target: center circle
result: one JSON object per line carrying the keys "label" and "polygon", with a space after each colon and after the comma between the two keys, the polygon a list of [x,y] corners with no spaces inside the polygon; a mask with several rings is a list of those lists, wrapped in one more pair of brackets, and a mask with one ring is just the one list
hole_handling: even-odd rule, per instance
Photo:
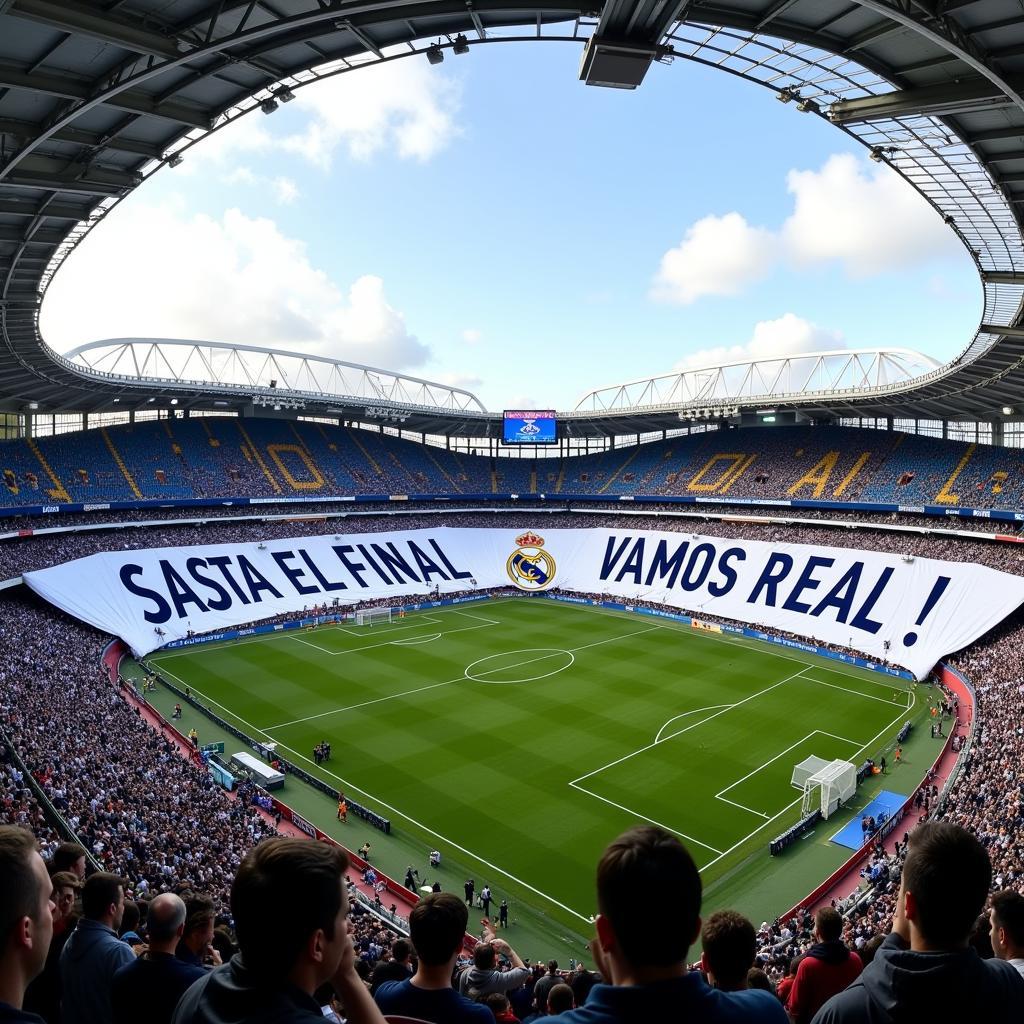
{"label": "center circle", "polygon": [[[489,656],[471,663],[465,670],[465,677],[470,680],[493,685],[507,685],[535,681],[550,677],[570,667],[576,661],[572,651],[561,649],[523,649]],[[507,672],[511,677],[504,677]]]}

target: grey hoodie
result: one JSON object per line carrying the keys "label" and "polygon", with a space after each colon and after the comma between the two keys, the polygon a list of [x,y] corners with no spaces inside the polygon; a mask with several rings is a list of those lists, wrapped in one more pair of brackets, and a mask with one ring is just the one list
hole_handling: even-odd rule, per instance
{"label": "grey hoodie", "polygon": [[461,994],[479,999],[486,995],[496,992],[506,993],[523,985],[532,973],[528,968],[512,968],[507,971],[502,971],[495,969],[482,969],[472,966],[460,973],[458,981],[458,989]]}
{"label": "grey hoodie", "polygon": [[884,941],[872,962],[849,987],[830,999],[813,1018],[812,1024],[913,1024],[917,1022],[976,1021],[1008,1022],[1021,1020],[1024,1013],[1024,980],[1009,963],[999,960],[982,960],[973,948],[947,952],[916,952],[909,950],[901,937],[892,932]]}
{"label": "grey hoodie", "polygon": [[110,927],[92,919],[81,918],[61,951],[60,964],[62,999],[62,1021],[66,1024],[108,1024],[113,1019],[110,996],[113,977],[117,970],[136,959],[134,952],[128,944],[121,941]]}

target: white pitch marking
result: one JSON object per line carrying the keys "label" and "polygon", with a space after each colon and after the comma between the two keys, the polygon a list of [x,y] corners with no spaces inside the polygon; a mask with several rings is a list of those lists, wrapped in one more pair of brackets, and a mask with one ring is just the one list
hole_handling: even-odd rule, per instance
{"label": "white pitch marking", "polygon": [[722,852],[697,839],[647,816],[598,794],[586,789],[575,782],[570,782],[569,786],[579,791],[619,809],[631,816],[642,819],[656,825],[714,853]]}
{"label": "white pitch marking", "polygon": [[415,637],[392,641],[389,643],[393,646],[399,646],[412,645],[434,641],[442,637],[441,632],[420,637]]}
{"label": "white pitch marking", "polygon": [[878,697],[845,687],[808,676],[805,676],[808,682],[847,692],[859,697],[905,708],[906,704],[889,699]]}
{"label": "white pitch marking", "polygon": [[707,711],[717,710],[721,708],[725,708],[733,706],[724,704],[705,707],[686,712],[669,719],[665,722],[656,735],[654,742],[657,743],[660,741],[662,732],[673,722],[685,717],[701,713]]}
{"label": "white pitch marking", "polygon": [[[342,784],[344,789],[362,794],[372,805],[376,805],[402,818],[429,835],[443,842],[446,846],[455,849],[514,882],[577,918],[585,923],[592,923],[590,919],[514,875],[437,832],[353,783],[320,766],[316,766],[311,759],[285,744],[278,742],[278,748],[291,753],[295,759],[303,761],[318,768],[323,773]],[[237,721],[272,740],[268,733],[236,715],[222,705],[193,688],[192,693],[227,712]],[[179,677],[170,672],[165,671],[183,685],[187,685]]]}
{"label": "white pitch marking", "polygon": [[758,811],[720,795],[716,795],[716,798],[737,808],[742,809],[763,818],[767,819],[768,815],[763,812]]}
{"label": "white pitch marking", "polygon": [[740,706],[767,693],[801,675],[804,670],[801,670],[782,680],[750,695],[734,704],[730,705],[702,720],[672,734],[664,739],[646,745],[607,764],[578,777],[568,784],[572,785],[578,783],[609,768],[613,767],[652,748],[658,744],[683,734],[718,717],[732,709]]}

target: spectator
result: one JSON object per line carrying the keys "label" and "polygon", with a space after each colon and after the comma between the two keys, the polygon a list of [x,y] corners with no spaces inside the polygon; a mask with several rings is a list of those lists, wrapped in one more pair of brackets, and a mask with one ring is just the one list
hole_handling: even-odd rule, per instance
{"label": "spectator", "polygon": [[558,964],[556,960],[549,960],[547,964],[547,972],[535,982],[533,993],[533,999],[535,1011],[539,1015],[546,1015],[548,994],[555,985],[561,983],[562,979],[558,972]]}
{"label": "spectator", "polygon": [[801,957],[797,956],[789,959],[787,965],[785,974],[777,985],[776,994],[781,1002],[785,1005],[788,999],[788,995],[795,980],[796,973],[800,963]]}
{"label": "spectator", "polygon": [[848,949],[842,940],[843,921],[838,911],[829,906],[819,908],[814,917],[814,943],[805,953],[797,970],[794,982],[788,993],[786,1008],[795,1024],[808,1024],[827,1000],[853,982],[862,972],[862,964],[858,954]]}
{"label": "spectator", "polygon": [[[478,942],[473,951],[473,965],[462,972],[459,977],[459,992],[478,1000],[493,992],[507,993],[525,984],[531,973],[518,955],[506,941],[496,938],[488,931],[484,941]],[[497,968],[498,953],[509,960],[511,967],[507,972]]]}
{"label": "spectator", "polygon": [[747,973],[746,988],[752,988],[761,989],[775,995],[776,991],[767,973],[762,969],[758,967],[751,967]]}
{"label": "spectator", "polygon": [[117,931],[121,922],[125,899],[122,879],[110,873],[98,872],[86,880],[82,890],[82,916],[66,943],[60,958],[62,989],[62,1019],[65,1024],[108,1024],[112,1017],[110,991],[113,978],[118,969],[132,962],[136,958],[132,948],[118,938]]}
{"label": "spectator", "polygon": [[49,862],[48,869],[51,875],[61,872],[72,872],[81,882],[85,877],[87,853],[86,849],[78,843],[72,842],[66,842],[58,846]]}
{"label": "spectator", "polygon": [[187,913],[182,936],[176,948],[176,955],[187,964],[203,967],[209,964],[220,966],[221,958],[212,945],[214,936],[216,911],[213,901],[204,896],[192,896],[186,902]]}
{"label": "spectator", "polygon": [[371,994],[375,994],[380,985],[387,981],[403,981],[408,979],[413,973],[410,961],[412,949],[409,941],[403,938],[398,938],[391,946],[391,959],[382,961],[377,964],[372,973],[370,990]]}
{"label": "spectator", "polygon": [[754,962],[756,951],[756,937],[753,924],[739,913],[729,910],[714,912],[704,923],[701,934],[703,952],[701,966],[711,986],[725,992],[742,991],[748,987],[747,976]]}
{"label": "spectator", "polygon": [[138,904],[132,900],[125,900],[121,922],[118,929],[120,939],[134,949],[145,943],[138,931],[140,925],[141,913]]}
{"label": "spectator", "polygon": [[45,864],[37,849],[36,841],[30,832],[17,826],[0,826],[0,959],[0,1020],[14,1024],[41,1024],[42,1019],[22,1009],[25,992],[29,984],[43,969],[52,936],[54,904],[50,897],[52,888]]}
{"label": "spectator", "polygon": [[61,1017],[60,1011],[61,989],[59,962],[61,952],[76,923],[75,900],[82,886],[78,876],[68,871],[60,871],[51,876],[52,891],[51,898],[55,904],[53,919],[53,934],[43,970],[29,986],[25,995],[24,1008],[43,1017],[50,1024],[59,1024]]}
{"label": "spectator", "polygon": [[174,1015],[174,1024],[217,1024],[229,1020],[258,1024],[322,1024],[323,1015],[314,993],[329,980],[344,1003],[349,1024],[383,1024],[383,1020],[355,969],[355,953],[347,920],[349,908],[344,879],[349,859],[339,847],[298,839],[273,838],[255,847],[244,857],[231,889],[231,908],[240,950],[229,963],[210,971],[183,995]]}
{"label": "spectator", "polygon": [[[712,1024],[741,1020],[757,1024],[786,1024],[786,1014],[775,997],[758,989],[727,993],[710,988],[699,972],[687,972],[685,955],[700,933],[701,879],[690,856],[678,839],[658,827],[637,827],[621,835],[605,851],[597,868],[597,934],[591,949],[605,983],[594,986],[585,1005],[561,1015],[560,1024],[614,1024],[637,1021],[682,1020]],[[658,893],[659,912],[653,913],[642,893]]]}
{"label": "spectator", "polygon": [[996,956],[1009,962],[1024,978],[1024,896],[1011,890],[1004,890],[992,896],[990,913],[992,946]]}
{"label": "spectator", "polygon": [[911,833],[891,933],[879,949],[872,963],[850,987],[830,999],[814,1017],[814,1024],[885,1024],[913,1019],[922,1021],[1013,1020],[1024,1005],[1024,980],[1010,964],[998,959],[982,960],[967,943],[976,918],[986,899],[991,879],[991,864],[982,844],[965,830],[946,822],[926,822]]}
{"label": "spectator", "polygon": [[427,894],[417,902],[410,915],[410,937],[418,959],[418,967],[413,977],[409,980],[384,982],[375,993],[376,1003],[385,1014],[411,1017],[437,1024],[494,1024],[493,1014],[484,1006],[478,1005],[454,990],[451,983],[456,960],[462,949],[468,920],[468,909],[463,901],[451,893]]}
{"label": "spectator", "polygon": [[186,926],[187,907],[179,896],[164,892],[153,899],[148,912],[148,949],[132,962],[119,969],[114,976],[111,989],[112,1024],[135,1024],[142,1019],[148,1024],[169,1024],[177,1004],[184,992],[196,981],[207,974],[203,967],[186,962],[174,954]]}
{"label": "spectator", "polygon": [[555,1016],[565,1013],[574,1008],[575,1000],[572,988],[563,982],[552,986],[548,993],[547,1000],[547,1015]]}
{"label": "spectator", "polygon": [[508,998],[503,992],[496,991],[490,993],[483,998],[482,1002],[492,1013],[496,1024],[520,1024],[519,1020],[512,1011]]}

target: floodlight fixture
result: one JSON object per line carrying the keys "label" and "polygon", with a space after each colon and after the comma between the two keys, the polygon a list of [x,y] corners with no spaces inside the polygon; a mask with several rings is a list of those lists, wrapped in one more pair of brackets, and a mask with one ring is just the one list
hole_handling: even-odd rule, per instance
{"label": "floodlight fixture", "polygon": [[170,400],[170,405],[174,406],[178,405],[179,399],[175,397]]}
{"label": "floodlight fixture", "polygon": [[1012,415],[1014,409],[1010,406],[1002,406],[1002,415],[1007,416]]}
{"label": "floodlight fixture", "polygon": [[40,404],[36,401],[29,401],[28,406],[29,410],[38,410]]}
{"label": "floodlight fixture", "polygon": [[273,97],[269,97],[260,102],[260,108],[264,114],[269,115],[276,111],[278,108],[278,103]]}
{"label": "floodlight fixture", "polygon": [[469,52],[470,47],[467,38],[464,34],[460,33],[456,37],[453,44],[452,50],[454,54],[461,55]]}
{"label": "floodlight fixture", "polygon": [[295,97],[295,95],[291,88],[285,85],[278,88],[274,93],[274,98],[283,103],[291,102]]}
{"label": "floodlight fixture", "polygon": [[814,100],[808,99],[801,99],[797,104],[797,110],[803,113],[820,113],[820,107]]}
{"label": "floodlight fixture", "polygon": [[795,100],[799,100],[800,96],[798,92],[791,87],[785,87],[778,92],[776,96],[777,100],[783,103],[789,103]]}
{"label": "floodlight fixture", "polygon": [[175,168],[179,166],[183,163],[184,159],[183,155],[179,152],[175,152],[167,158],[167,165],[171,168]]}
{"label": "floodlight fixture", "polygon": [[444,54],[439,44],[436,43],[427,48],[426,53],[428,61],[431,65],[438,65],[442,63],[444,59]]}

